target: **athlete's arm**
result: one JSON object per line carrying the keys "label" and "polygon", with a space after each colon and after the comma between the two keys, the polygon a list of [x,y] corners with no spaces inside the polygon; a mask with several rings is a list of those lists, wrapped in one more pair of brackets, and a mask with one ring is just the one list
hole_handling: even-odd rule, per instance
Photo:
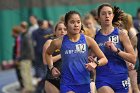
{"label": "athlete's arm", "polygon": [[58,77],[60,75],[60,71],[56,68],[53,66],[53,61],[52,56],[53,52],[57,49],[60,49],[62,40],[59,38],[57,39],[52,41],[46,52],[46,61],[51,72],[54,77]]}
{"label": "athlete's arm", "polygon": [[[130,41],[132,45],[135,52],[135,55],[138,56],[137,47],[137,35],[136,37],[137,32],[136,29],[132,28],[129,30],[129,35],[128,33],[130,40]],[[129,70],[133,70],[135,67],[135,65],[131,63],[126,61],[126,62],[128,69]]]}
{"label": "athlete's arm", "polygon": [[117,54],[125,60],[131,63],[135,64],[136,62],[136,56],[132,45],[129,38],[127,32],[126,34],[124,30],[121,30],[119,34],[120,41],[121,41],[124,47],[125,51],[121,51]]}
{"label": "athlete's arm", "polygon": [[59,38],[54,40],[53,40],[50,45],[47,49],[46,51],[46,55],[45,58],[46,56],[46,61],[49,67],[52,68],[53,66],[53,61],[52,56],[53,52],[57,49],[60,49],[62,40]]}
{"label": "athlete's arm", "polygon": [[[53,40],[49,40],[44,44],[43,49],[43,55],[42,53],[43,57],[43,60],[44,64],[47,64],[46,59],[46,51],[48,47],[49,47],[52,41]],[[53,62],[55,62],[59,60],[60,58],[61,60],[61,55],[59,54],[55,56],[52,56]]]}
{"label": "athlete's arm", "polygon": [[100,49],[98,45],[93,38],[86,36],[86,38],[88,46],[91,50],[97,57],[99,59],[98,62],[99,63],[98,66],[101,66],[107,64],[108,61],[104,54]]}
{"label": "athlete's arm", "polygon": [[51,40],[47,40],[44,45],[43,47],[43,51],[42,55],[43,57],[43,61],[44,65],[47,65],[46,58],[46,51],[48,47],[49,47],[51,42],[53,41]]}
{"label": "athlete's arm", "polygon": [[137,30],[135,28],[131,28],[129,32],[129,37],[132,45],[134,49],[137,47],[137,35],[136,37],[137,33]]}

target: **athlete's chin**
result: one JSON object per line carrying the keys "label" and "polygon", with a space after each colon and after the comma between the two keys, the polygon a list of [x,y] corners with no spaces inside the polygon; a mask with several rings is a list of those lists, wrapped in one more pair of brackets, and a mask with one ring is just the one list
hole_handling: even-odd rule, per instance
{"label": "athlete's chin", "polygon": [[79,34],[81,32],[77,31],[73,31],[75,32],[70,33],[74,35],[75,34]]}
{"label": "athlete's chin", "polygon": [[112,25],[109,23],[105,23],[105,27],[106,26]]}
{"label": "athlete's chin", "polygon": [[78,32],[77,33],[73,33],[71,34],[76,35],[80,33]]}

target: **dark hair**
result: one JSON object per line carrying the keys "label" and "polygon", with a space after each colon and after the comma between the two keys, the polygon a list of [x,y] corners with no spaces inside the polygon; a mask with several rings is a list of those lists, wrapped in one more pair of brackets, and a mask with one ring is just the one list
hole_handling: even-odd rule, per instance
{"label": "dark hair", "polygon": [[97,12],[99,17],[100,15],[101,9],[106,6],[110,7],[111,8],[112,8],[113,13],[114,11],[113,12],[114,8],[108,3],[105,3],[103,4],[98,7],[98,11]]}
{"label": "dark hair", "polygon": [[97,15],[97,9],[94,9],[90,11],[90,14],[94,17],[98,16]]}
{"label": "dark hair", "polygon": [[96,21],[98,20],[97,16],[98,17],[97,9],[92,9],[94,10],[90,11],[90,13]]}
{"label": "dark hair", "polygon": [[112,22],[113,24],[119,21],[123,20],[124,14],[123,9],[122,11],[119,7],[115,6],[114,7],[114,17]]}
{"label": "dark hair", "polygon": [[39,27],[43,25],[44,20],[38,20],[37,22],[39,26]]}
{"label": "dark hair", "polygon": [[85,26],[81,25],[81,30],[84,31],[85,31],[84,27]]}
{"label": "dark hair", "polygon": [[137,17],[140,12],[140,8],[138,8],[137,11]]}
{"label": "dark hair", "polygon": [[137,13],[139,13],[140,12],[140,8],[138,8]]}
{"label": "dark hair", "polygon": [[69,11],[69,12],[65,14],[65,18],[64,22],[66,26],[67,25],[69,18],[70,20],[71,15],[76,14],[78,14],[80,17],[81,19],[81,16],[79,12],[75,11]]}
{"label": "dark hair", "polygon": [[37,16],[33,15],[30,15],[30,17],[35,17],[33,18],[37,19]]}

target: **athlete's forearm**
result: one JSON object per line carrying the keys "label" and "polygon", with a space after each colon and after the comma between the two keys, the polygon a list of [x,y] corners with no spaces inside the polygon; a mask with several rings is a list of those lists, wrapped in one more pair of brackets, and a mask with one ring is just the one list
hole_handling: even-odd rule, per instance
{"label": "athlete's forearm", "polygon": [[61,59],[61,55],[60,54],[52,57],[53,61],[54,62],[55,62]]}
{"label": "athlete's forearm", "polygon": [[46,53],[46,61],[48,65],[48,66],[50,70],[53,66],[53,64],[52,55],[50,55]]}
{"label": "athlete's forearm", "polygon": [[133,64],[137,63],[136,62],[136,55],[135,54],[127,53],[125,51],[121,51],[117,54],[125,60]]}
{"label": "athlete's forearm", "polygon": [[108,63],[108,60],[105,58],[100,58],[98,61],[99,65],[97,66],[102,66]]}

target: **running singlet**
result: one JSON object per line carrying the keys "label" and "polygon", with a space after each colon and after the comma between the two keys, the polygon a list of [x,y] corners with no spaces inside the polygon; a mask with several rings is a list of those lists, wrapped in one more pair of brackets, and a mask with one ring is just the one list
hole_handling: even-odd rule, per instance
{"label": "running singlet", "polygon": [[124,50],[124,49],[121,42],[120,43],[119,36],[119,30],[118,28],[114,28],[114,30],[111,34],[107,35],[103,35],[100,31],[98,31],[95,37],[95,40],[99,46],[103,53],[104,53],[108,60],[108,64],[105,65],[100,67],[97,67],[96,71],[97,77],[100,75],[104,75],[119,74],[126,74],[128,73],[128,69],[127,68],[126,63],[120,56],[113,52],[105,46],[105,42],[110,41],[112,41],[115,45],[116,47],[122,49],[120,50]]}
{"label": "running singlet", "polygon": [[85,37],[83,34],[80,34],[80,39],[76,42],[74,42],[70,41],[68,36],[66,34],[63,38],[61,49],[62,66],[61,71],[61,79],[60,84],[67,85],[72,85],[89,84],[90,82],[90,74],[88,70],[86,68],[85,64],[88,63],[88,48]]}

